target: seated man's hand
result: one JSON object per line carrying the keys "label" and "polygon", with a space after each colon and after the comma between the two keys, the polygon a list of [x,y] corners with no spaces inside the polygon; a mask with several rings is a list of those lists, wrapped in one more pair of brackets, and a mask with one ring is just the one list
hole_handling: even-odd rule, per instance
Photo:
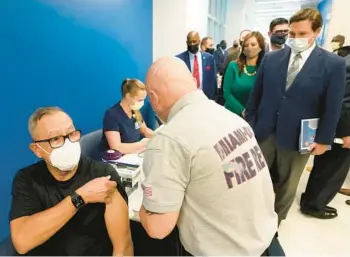
{"label": "seated man's hand", "polygon": [[76,191],[77,194],[81,195],[85,202],[86,203],[109,203],[113,194],[116,190],[116,186],[117,186],[116,182],[110,180],[110,176],[108,176],[104,177],[96,178],[87,183]]}

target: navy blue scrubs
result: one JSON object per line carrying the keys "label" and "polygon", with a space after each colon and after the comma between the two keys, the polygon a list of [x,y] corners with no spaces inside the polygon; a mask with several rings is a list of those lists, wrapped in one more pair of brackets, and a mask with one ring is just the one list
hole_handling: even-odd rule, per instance
{"label": "navy blue scrubs", "polygon": [[136,121],[135,117],[129,118],[123,109],[119,102],[113,106],[106,111],[104,116],[103,123],[103,135],[101,141],[100,148],[102,155],[106,150],[110,149],[106,138],[104,132],[111,131],[116,131],[120,133],[121,143],[133,143],[138,142],[141,138],[140,127]]}

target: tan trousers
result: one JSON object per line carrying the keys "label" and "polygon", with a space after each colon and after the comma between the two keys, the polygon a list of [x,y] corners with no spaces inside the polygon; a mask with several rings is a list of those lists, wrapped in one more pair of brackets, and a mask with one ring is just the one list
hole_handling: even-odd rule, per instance
{"label": "tan trousers", "polygon": [[276,140],[274,135],[271,135],[264,141],[259,144],[266,160],[270,170],[275,160],[278,162],[276,166],[279,177],[279,179],[274,185],[276,197],[275,200],[275,210],[278,215],[279,223],[286,218],[290,208],[294,201],[297,189],[302,173],[309,158],[309,154],[301,154],[297,151],[293,151],[281,149],[280,150],[277,146]]}

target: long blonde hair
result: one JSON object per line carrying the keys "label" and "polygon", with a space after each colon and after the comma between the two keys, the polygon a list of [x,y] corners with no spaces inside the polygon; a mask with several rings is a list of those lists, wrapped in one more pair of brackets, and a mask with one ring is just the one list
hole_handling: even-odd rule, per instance
{"label": "long blonde hair", "polygon": [[[128,79],[128,78],[124,80],[122,84],[122,97],[125,98],[127,94],[131,94],[129,95],[133,97],[141,90],[146,91],[146,87],[145,86],[140,80],[136,79]],[[141,113],[138,109],[137,111],[133,111],[133,116],[135,117],[136,121],[138,124],[142,124],[143,122],[143,118]]]}

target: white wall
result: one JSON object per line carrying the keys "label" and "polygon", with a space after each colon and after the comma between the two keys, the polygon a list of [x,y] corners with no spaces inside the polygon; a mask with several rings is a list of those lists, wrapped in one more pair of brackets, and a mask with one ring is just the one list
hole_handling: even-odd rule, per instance
{"label": "white wall", "polygon": [[239,35],[241,30],[244,29],[245,14],[244,10],[245,4],[245,0],[228,0],[227,13],[225,36],[228,46],[232,46],[234,40],[239,39]]}
{"label": "white wall", "polygon": [[255,0],[245,0],[244,3],[245,1],[244,9],[245,17],[243,26],[248,29],[253,30],[257,30],[257,26],[255,16]]}
{"label": "white wall", "polygon": [[187,19],[187,30],[188,32],[194,30],[194,31],[198,31],[201,37],[202,38],[208,36],[207,34],[208,16],[209,4],[209,0],[187,0],[187,7],[186,11]]}
{"label": "white wall", "polygon": [[325,48],[327,49],[331,49],[331,41],[333,37],[339,34],[344,35],[346,40],[345,45],[350,45],[350,28],[349,24],[350,18],[349,19],[350,1],[348,0],[333,0],[333,4],[331,17],[328,29],[327,38],[326,37]]}
{"label": "white wall", "polygon": [[228,0],[226,28],[225,36],[229,46],[231,46],[234,40],[239,39],[239,35],[242,30],[247,29],[252,30],[256,29],[256,24],[254,15],[255,9],[255,0]]}
{"label": "white wall", "polygon": [[174,56],[182,51],[186,50],[186,37],[188,32],[192,30],[198,31],[201,37],[207,36],[207,19],[209,4],[209,0],[153,0],[153,60],[163,56]]}
{"label": "white wall", "polygon": [[153,0],[153,60],[163,56],[173,56],[180,52],[184,50],[186,38],[187,23],[187,19],[186,15],[182,15],[185,11],[187,7],[187,0]]}

